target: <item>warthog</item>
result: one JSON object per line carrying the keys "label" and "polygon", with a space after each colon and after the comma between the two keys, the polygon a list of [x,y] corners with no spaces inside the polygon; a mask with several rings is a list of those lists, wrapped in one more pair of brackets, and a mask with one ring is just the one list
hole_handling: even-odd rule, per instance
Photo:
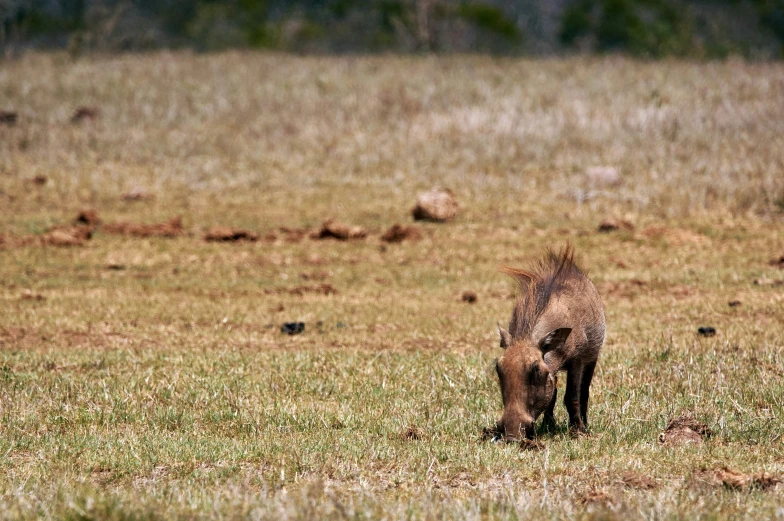
{"label": "warthog", "polygon": [[513,276],[519,283],[522,295],[515,304],[508,331],[499,326],[500,346],[506,350],[496,363],[504,408],[503,415],[495,428],[496,434],[507,440],[517,440],[523,435],[533,438],[535,421],[544,411],[544,423],[549,427],[554,426],[554,409],[557,397],[556,376],[559,371],[567,371],[567,380],[564,403],[568,412],[570,429],[583,433],[587,427],[587,410],[591,380],[605,336],[605,318],[602,302],[594,285],[574,263],[572,246],[567,246],[561,253],[550,251],[530,270],[504,268],[504,272]]}

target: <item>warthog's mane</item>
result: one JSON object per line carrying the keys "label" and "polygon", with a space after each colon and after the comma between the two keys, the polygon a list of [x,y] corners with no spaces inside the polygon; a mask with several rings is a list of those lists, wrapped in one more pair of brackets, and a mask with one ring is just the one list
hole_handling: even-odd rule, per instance
{"label": "warthog's mane", "polygon": [[546,309],[553,295],[559,292],[569,283],[586,277],[574,261],[574,250],[571,244],[567,244],[561,251],[547,250],[544,256],[528,269],[502,267],[501,271],[515,278],[520,287],[521,294],[514,308],[508,331],[514,339],[529,335],[535,325]]}

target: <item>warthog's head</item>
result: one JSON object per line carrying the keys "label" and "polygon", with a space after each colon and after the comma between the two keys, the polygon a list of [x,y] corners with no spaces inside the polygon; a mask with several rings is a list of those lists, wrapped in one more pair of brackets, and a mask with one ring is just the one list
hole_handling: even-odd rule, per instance
{"label": "warthog's head", "polygon": [[503,415],[496,427],[496,432],[506,440],[517,440],[523,437],[532,438],[534,434],[534,424],[553,398],[556,386],[555,375],[551,374],[543,356],[548,351],[562,346],[571,332],[570,328],[556,329],[547,335],[537,344],[527,338],[513,340],[510,334],[499,326],[500,344],[507,351],[497,361],[496,366],[504,408]]}

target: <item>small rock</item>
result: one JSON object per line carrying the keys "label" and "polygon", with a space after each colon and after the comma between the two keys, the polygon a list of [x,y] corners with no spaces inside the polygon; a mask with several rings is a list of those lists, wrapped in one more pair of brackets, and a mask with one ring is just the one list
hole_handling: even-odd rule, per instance
{"label": "small rock", "polygon": [[464,291],[461,296],[461,300],[464,302],[473,304],[477,302],[478,298],[477,294],[475,292],[471,291]]}
{"label": "small rock", "polygon": [[94,120],[99,117],[101,112],[99,108],[93,107],[81,106],[76,109],[70,119],[71,123],[75,124],[87,120]]}
{"label": "small rock", "polygon": [[290,322],[284,323],[281,327],[281,332],[290,335],[295,335],[299,334],[303,332],[305,328],[305,324],[302,322]]}
{"label": "small rock", "polygon": [[18,120],[18,113],[14,111],[0,110],[0,124],[8,125],[11,126],[16,124]]}
{"label": "small rock", "polygon": [[435,188],[427,192],[420,194],[417,200],[416,205],[412,211],[413,219],[436,222],[445,222],[454,218],[458,214],[459,207],[453,193],[447,189]]}
{"label": "small rock", "polygon": [[729,307],[737,307],[741,305],[743,303],[739,300],[732,300],[728,302]]}
{"label": "small rock", "polygon": [[714,327],[704,326],[706,327],[702,327],[698,328],[698,334],[702,336],[709,337],[715,336],[716,332],[715,328]]}
{"label": "small rock", "polygon": [[617,169],[613,167],[603,166],[595,166],[587,169],[585,173],[585,177],[588,183],[595,186],[618,186],[623,182]]}
{"label": "small rock", "polygon": [[91,226],[97,226],[100,222],[97,211],[93,209],[84,209],[79,212],[74,221],[75,224],[81,224]]}

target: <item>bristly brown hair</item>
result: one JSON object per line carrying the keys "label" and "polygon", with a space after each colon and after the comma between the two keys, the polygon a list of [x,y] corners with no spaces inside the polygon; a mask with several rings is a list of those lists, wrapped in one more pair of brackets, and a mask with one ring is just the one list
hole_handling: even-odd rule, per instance
{"label": "bristly brown hair", "polygon": [[552,296],[564,287],[566,283],[585,276],[574,261],[574,247],[568,243],[559,253],[549,248],[543,257],[530,269],[523,269],[507,267],[502,267],[501,271],[515,278],[521,288],[521,295],[515,306],[509,326],[509,332],[514,339],[530,334],[535,324],[546,308]]}

